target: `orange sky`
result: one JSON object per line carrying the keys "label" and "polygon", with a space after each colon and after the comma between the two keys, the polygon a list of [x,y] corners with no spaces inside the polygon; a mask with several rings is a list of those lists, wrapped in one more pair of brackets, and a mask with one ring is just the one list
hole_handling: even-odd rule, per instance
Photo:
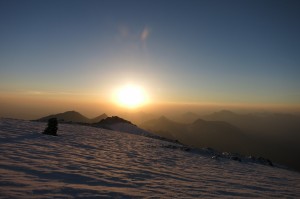
{"label": "orange sky", "polygon": [[109,115],[115,115],[126,112],[131,113],[142,111],[148,113],[160,115],[177,114],[181,114],[187,112],[194,112],[198,114],[203,114],[226,109],[238,111],[255,112],[267,111],[300,113],[300,107],[296,105],[265,104],[235,104],[207,103],[203,102],[203,103],[163,102],[153,102],[137,108],[132,109],[121,106],[113,102],[107,101],[101,101],[96,95],[92,96],[77,96],[61,95],[61,96],[46,94],[23,94],[1,93],[0,98],[1,105],[0,114],[1,117],[9,117],[23,119],[36,119],[40,117],[70,110],[76,110],[89,117],[94,117],[106,112]]}

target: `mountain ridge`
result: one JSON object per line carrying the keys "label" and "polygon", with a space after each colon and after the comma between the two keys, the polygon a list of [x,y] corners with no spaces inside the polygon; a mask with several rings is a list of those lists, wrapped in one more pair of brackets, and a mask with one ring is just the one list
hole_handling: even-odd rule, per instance
{"label": "mountain ridge", "polygon": [[236,143],[245,141],[244,135],[241,130],[237,127],[226,122],[220,121],[207,121],[202,119],[198,119],[193,122],[188,124],[176,122],[171,120],[164,116],[162,116],[157,119],[151,120],[142,124],[141,127],[146,130],[166,138],[170,139],[177,140],[182,143],[193,146],[200,147],[212,147],[222,151],[229,151],[234,152],[237,148]]}
{"label": "mountain ridge", "polygon": [[83,123],[90,124],[99,122],[100,121],[103,119],[107,118],[108,116],[104,113],[94,118],[89,118],[76,111],[72,110],[73,111],[68,111],[61,113],[53,114],[40,118],[35,121],[39,121],[46,122],[51,118],[57,118],[59,122],[66,122]]}

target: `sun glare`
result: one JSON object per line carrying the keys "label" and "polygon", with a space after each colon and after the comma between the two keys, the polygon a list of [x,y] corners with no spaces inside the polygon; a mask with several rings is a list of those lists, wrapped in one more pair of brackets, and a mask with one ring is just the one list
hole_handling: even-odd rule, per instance
{"label": "sun glare", "polygon": [[146,95],[145,91],[141,87],[133,85],[128,85],[123,87],[117,91],[116,100],[118,104],[124,107],[131,108],[135,108],[140,106],[146,103],[147,99],[146,100]]}

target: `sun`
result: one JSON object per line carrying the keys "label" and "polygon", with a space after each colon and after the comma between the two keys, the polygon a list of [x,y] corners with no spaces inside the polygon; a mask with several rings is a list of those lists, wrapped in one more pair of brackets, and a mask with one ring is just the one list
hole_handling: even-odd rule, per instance
{"label": "sun", "polygon": [[139,107],[147,102],[147,99],[145,91],[142,87],[134,85],[127,85],[117,90],[116,97],[116,102],[121,106],[128,108],[135,108]]}

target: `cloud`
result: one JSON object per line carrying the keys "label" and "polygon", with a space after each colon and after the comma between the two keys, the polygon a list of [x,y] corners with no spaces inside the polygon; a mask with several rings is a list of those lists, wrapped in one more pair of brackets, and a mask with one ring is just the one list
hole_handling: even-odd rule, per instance
{"label": "cloud", "polygon": [[148,27],[145,27],[142,32],[140,36],[141,41],[146,41],[150,34],[150,31]]}

